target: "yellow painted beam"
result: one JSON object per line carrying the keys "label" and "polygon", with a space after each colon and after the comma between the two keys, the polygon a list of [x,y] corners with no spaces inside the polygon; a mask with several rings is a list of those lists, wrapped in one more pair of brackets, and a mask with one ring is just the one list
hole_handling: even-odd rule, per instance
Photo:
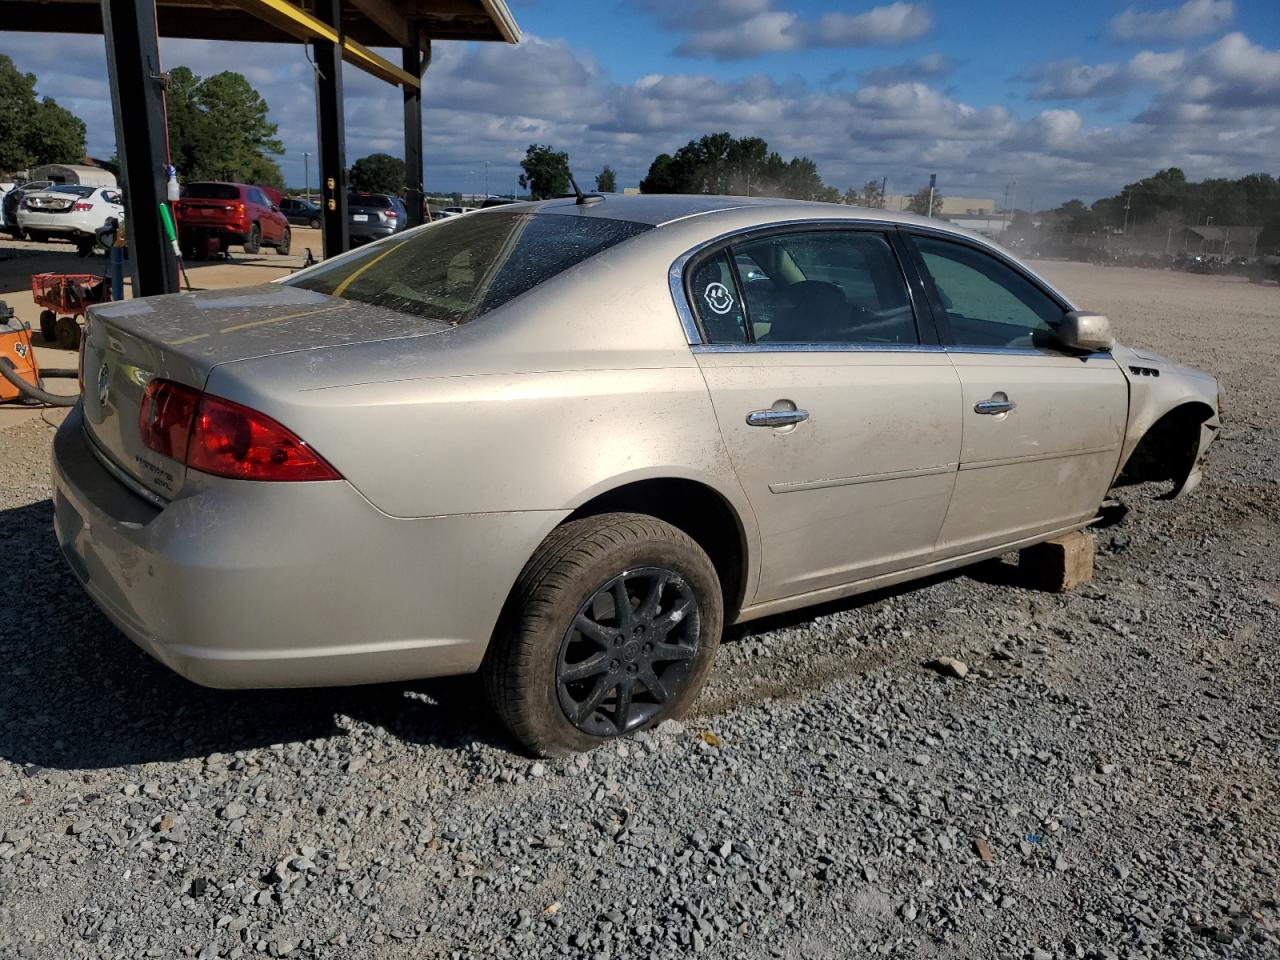
{"label": "yellow painted beam", "polygon": [[331,27],[287,0],[233,0],[241,9],[304,41],[321,39],[340,44],[344,60],[388,82],[418,88],[421,83],[420,78],[409,73],[355,41],[341,36]]}
{"label": "yellow painted beam", "polygon": [[344,60],[388,82],[416,88],[420,87],[420,78],[409,73],[355,41],[348,38],[342,38],[342,55]]}

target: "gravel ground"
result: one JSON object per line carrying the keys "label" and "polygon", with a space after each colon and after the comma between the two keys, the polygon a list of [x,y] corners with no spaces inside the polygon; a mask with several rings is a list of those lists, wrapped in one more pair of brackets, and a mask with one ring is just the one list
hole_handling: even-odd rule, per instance
{"label": "gravel ground", "polygon": [[[429,958],[906,957],[1001,958],[1280,957],[1280,690],[1277,679],[1280,404],[1280,290],[1219,278],[1048,263],[1043,270],[1085,305],[1111,313],[1123,338],[1219,373],[1227,389],[1227,422],[1200,492],[1183,502],[1159,502],[1148,489],[1125,494],[1132,511],[1122,525],[1099,532],[1096,581],[1066,597],[1025,591],[1003,563],[739,630],[722,649],[716,676],[692,716],[625,743],[565,761],[535,762],[513,751],[482,707],[474,680],[307,692],[225,693],[190,686],[132,648],[86,601],[55,553],[46,473],[49,428],[33,421],[0,433],[0,594],[5,601],[0,653],[0,956]],[[965,661],[967,677],[942,676],[922,665],[938,655]]]}

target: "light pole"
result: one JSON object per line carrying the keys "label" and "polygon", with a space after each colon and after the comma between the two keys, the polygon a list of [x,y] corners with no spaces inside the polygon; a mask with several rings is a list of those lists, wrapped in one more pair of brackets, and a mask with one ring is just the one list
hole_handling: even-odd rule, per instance
{"label": "light pole", "polygon": [[302,155],[304,162],[304,175],[305,195],[307,200],[310,201],[309,172],[309,160],[313,153],[303,151]]}

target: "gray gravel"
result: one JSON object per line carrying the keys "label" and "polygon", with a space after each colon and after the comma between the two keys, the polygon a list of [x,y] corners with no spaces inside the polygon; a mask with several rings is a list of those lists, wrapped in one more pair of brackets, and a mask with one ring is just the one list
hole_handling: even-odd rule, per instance
{"label": "gray gravel", "polygon": [[[469,679],[347,690],[233,694],[190,686],[133,648],[85,600],[55,553],[47,481],[48,428],[37,421],[0,432],[0,663],[0,957],[610,958],[735,957],[1087,958],[1280,956],[1280,700],[1276,670],[1280,599],[1274,544],[1280,539],[1280,291],[1221,278],[1050,264],[1045,269],[1089,306],[1111,312],[1123,337],[1219,372],[1227,385],[1228,423],[1200,493],[1171,505],[1144,488],[1124,495],[1133,511],[1122,525],[1099,532],[1096,581],[1066,597],[1026,591],[1000,562],[882,595],[756,624],[726,642],[712,683],[691,717],[585,757],[536,763],[510,749]],[[949,656],[967,671],[929,664]]]}

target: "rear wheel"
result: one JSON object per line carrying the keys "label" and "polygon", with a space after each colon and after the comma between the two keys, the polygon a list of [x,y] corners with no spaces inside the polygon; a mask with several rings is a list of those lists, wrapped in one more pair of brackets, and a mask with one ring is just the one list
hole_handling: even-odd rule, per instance
{"label": "rear wheel", "polygon": [[41,335],[46,344],[53,344],[56,340],[57,335],[56,320],[56,315],[53,310],[46,309],[41,311],[39,318],[39,324]]}
{"label": "rear wheel", "polygon": [[291,229],[285,228],[281,239],[276,246],[276,252],[281,255],[289,255],[291,246]]}
{"label": "rear wheel", "polygon": [[654,517],[613,512],[564,524],[549,536],[522,570],[482,669],[489,700],[515,738],[536,755],[559,755],[592,747],[680,715],[691,705],[709,672],[723,627],[723,600],[715,568],[705,552],[683,531]]}
{"label": "rear wheel", "polygon": [[48,242],[49,238],[48,234],[38,231],[27,230],[27,236],[30,241],[38,243],[43,243]]}
{"label": "rear wheel", "polygon": [[261,244],[261,233],[260,226],[255,223],[251,227],[248,235],[243,244],[243,249],[246,254],[255,254],[259,252]]}
{"label": "rear wheel", "polygon": [[56,319],[56,345],[61,349],[73,350],[78,348],[81,332],[78,322],[73,316],[63,316]]}

